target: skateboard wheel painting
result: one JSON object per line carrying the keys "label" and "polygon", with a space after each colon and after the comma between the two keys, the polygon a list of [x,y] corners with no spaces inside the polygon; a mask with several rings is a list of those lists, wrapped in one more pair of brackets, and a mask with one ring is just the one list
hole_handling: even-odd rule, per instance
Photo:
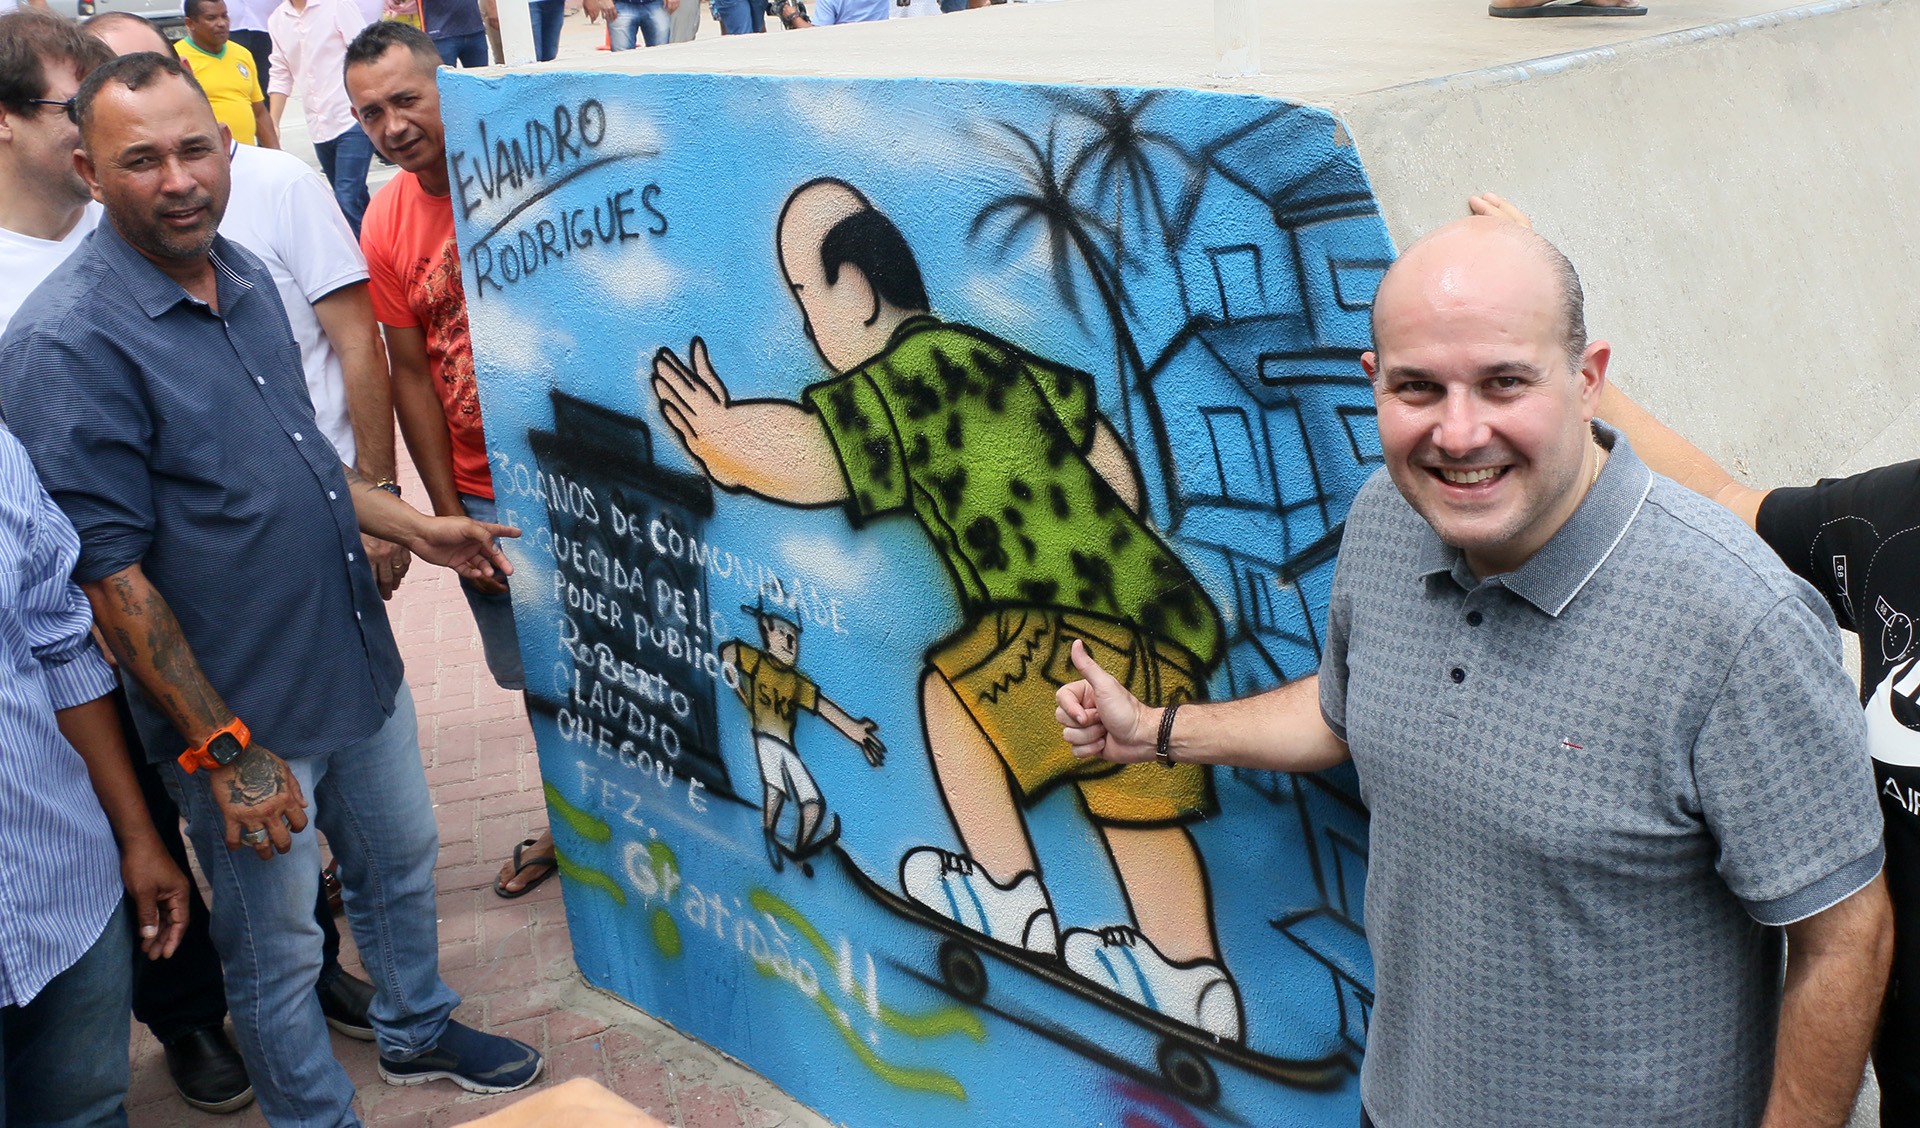
{"label": "skateboard wheel painting", "polygon": [[949,938],[940,945],[938,959],[942,978],[956,996],[969,1003],[979,1002],[986,997],[988,981],[984,965],[975,951],[961,941]]}

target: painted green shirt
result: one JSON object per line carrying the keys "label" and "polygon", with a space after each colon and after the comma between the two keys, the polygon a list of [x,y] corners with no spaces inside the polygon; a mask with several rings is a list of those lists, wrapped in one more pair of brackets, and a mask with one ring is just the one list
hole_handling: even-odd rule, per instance
{"label": "painted green shirt", "polygon": [[824,424],[847,480],[853,523],[910,508],[933,541],[958,585],[964,611],[970,622],[995,607],[1029,606],[1090,612],[1122,621],[1184,648],[1209,665],[1218,655],[1222,631],[1216,612],[1186,568],[1150,527],[1124,503],[1087,459],[1098,419],[1091,376],[1037,357],[983,332],[928,317],[906,321],[883,352],[858,369],[809,388],[804,399]]}

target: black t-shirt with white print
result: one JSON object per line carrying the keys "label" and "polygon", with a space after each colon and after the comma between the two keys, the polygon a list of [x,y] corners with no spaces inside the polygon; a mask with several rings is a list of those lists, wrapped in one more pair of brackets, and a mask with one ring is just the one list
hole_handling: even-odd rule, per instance
{"label": "black t-shirt with white print", "polygon": [[1887,875],[1898,918],[1897,994],[1904,997],[1902,1010],[1920,1017],[1920,871],[1920,626],[1920,461],[1911,461],[1809,486],[1772,490],[1762,504],[1756,529],[1786,564],[1824,594],[1840,624],[1858,634],[1869,739],[1886,825]]}

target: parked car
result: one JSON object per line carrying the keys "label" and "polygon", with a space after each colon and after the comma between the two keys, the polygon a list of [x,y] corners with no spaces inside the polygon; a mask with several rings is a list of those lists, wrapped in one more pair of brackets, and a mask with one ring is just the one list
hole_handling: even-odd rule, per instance
{"label": "parked car", "polygon": [[139,16],[146,20],[171,42],[184,38],[187,34],[183,10],[178,0],[74,0],[74,18],[81,20],[111,11],[125,12]]}

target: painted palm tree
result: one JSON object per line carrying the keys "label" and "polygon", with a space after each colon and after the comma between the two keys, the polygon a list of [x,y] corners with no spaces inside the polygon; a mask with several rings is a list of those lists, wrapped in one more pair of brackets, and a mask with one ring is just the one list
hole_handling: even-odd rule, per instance
{"label": "painted palm tree", "polygon": [[[1068,164],[1064,186],[1070,196],[1091,176],[1088,192],[1100,205],[1112,199],[1111,228],[1116,240],[1135,247],[1154,245],[1150,240],[1156,233],[1168,259],[1184,239],[1196,209],[1207,162],[1172,134],[1143,125],[1149,110],[1169,93],[1164,90],[1150,90],[1128,97],[1110,88],[1087,95],[1067,92],[1055,100],[1063,110],[1086,121],[1095,133]],[[1179,171],[1179,183],[1166,184],[1162,173],[1168,166]]]}
{"label": "painted palm tree", "polygon": [[[1121,403],[1123,433],[1136,452],[1141,449],[1135,434],[1131,389],[1138,387],[1144,364],[1128,320],[1133,308],[1122,278],[1128,260],[1117,230],[1078,198],[1070,179],[1073,163],[1063,170],[1057,127],[1049,130],[1045,143],[1012,123],[1000,123],[1008,143],[1004,146],[1023,182],[1017,190],[989,199],[974,217],[969,236],[977,238],[998,225],[1002,228],[995,251],[1004,258],[1021,238],[1036,230],[1047,242],[1055,293],[1079,325],[1087,326],[1087,304],[1081,287],[1090,284],[1094,299],[1108,321],[1113,336],[1116,374]],[[1146,389],[1140,388],[1162,484],[1172,480],[1172,471],[1157,408]]]}

